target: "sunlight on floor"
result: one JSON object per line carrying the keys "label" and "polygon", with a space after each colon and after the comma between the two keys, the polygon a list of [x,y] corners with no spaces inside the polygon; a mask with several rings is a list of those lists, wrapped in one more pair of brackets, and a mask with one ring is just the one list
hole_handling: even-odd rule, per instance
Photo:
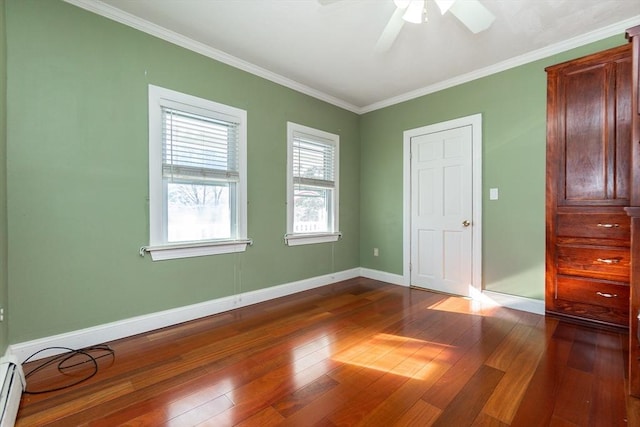
{"label": "sunlight on floor", "polygon": [[455,296],[451,296],[428,307],[428,309],[463,314],[469,314],[485,316],[492,316],[500,306],[495,302],[483,295],[479,295],[479,297],[470,298]]}
{"label": "sunlight on floor", "polygon": [[380,333],[362,343],[351,348],[345,352],[337,355],[332,358],[339,362],[403,376],[414,379],[427,379],[431,370],[436,369],[441,364],[446,363],[451,346],[402,336]]}

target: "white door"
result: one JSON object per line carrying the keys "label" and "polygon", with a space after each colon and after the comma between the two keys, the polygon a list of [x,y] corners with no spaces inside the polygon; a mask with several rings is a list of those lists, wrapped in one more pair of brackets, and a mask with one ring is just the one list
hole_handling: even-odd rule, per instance
{"label": "white door", "polygon": [[473,175],[472,171],[473,147],[473,125],[467,125],[438,131],[428,132],[410,137],[411,215],[411,260],[410,277],[411,285],[448,293],[469,296],[472,290],[473,226]]}

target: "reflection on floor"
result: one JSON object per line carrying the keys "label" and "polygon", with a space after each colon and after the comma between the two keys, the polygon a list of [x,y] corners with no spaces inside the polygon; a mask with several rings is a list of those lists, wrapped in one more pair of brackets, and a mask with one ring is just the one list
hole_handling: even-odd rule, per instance
{"label": "reflection on floor", "polygon": [[[111,343],[116,358],[99,358],[99,374],[81,384],[59,392],[23,396],[17,426],[78,425],[264,426],[393,426],[531,426],[535,425],[598,426],[628,426],[625,401],[629,400],[629,416],[637,416],[637,400],[625,398],[625,351],[627,335],[574,325],[537,315],[496,307],[484,307],[470,300],[392,285],[368,279],[359,278]],[[32,390],[58,386],[77,378],[88,367],[81,365],[62,374],[50,368],[30,378],[28,386]]]}

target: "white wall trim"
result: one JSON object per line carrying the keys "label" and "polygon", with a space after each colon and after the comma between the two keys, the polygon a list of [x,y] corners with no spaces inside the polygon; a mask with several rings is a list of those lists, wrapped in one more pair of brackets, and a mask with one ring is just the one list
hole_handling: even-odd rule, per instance
{"label": "white wall trim", "polygon": [[[143,333],[262,302],[361,276],[400,286],[407,286],[403,276],[382,271],[364,268],[356,268],[324,275],[272,287],[167,310],[122,320],[74,331],[11,345],[6,350],[4,358],[14,357],[21,364],[26,358],[40,350],[50,347],[64,347],[78,349]],[[476,299],[489,304],[544,315],[545,311],[544,301],[489,291],[484,291],[473,296]],[[41,352],[34,360],[57,354],[63,350]]]}
{"label": "white wall trim", "polygon": [[[532,313],[540,315],[545,315],[545,301],[541,300],[491,291],[482,291],[474,292],[471,296],[472,299],[491,306],[498,306]],[[403,276],[382,271],[365,268],[360,268],[360,276],[401,286],[408,286]]]}
{"label": "white wall trim", "polygon": [[[545,315],[545,301],[541,300],[491,291],[483,290],[484,291],[474,292],[470,298],[492,306],[498,306],[532,313],[540,315]],[[365,268],[360,268],[360,276],[401,286],[409,286],[406,282],[404,276],[382,271]]]}
{"label": "white wall trim", "polygon": [[545,58],[594,42],[610,37],[623,34],[627,29],[640,23],[640,14],[625,20],[558,43],[517,56],[481,69],[476,70],[409,92],[359,108],[358,114],[363,114],[414,99],[462,84]]}
{"label": "white wall trim", "polygon": [[411,260],[411,141],[412,137],[421,135],[426,133],[437,132],[463,126],[472,126],[472,152],[473,196],[472,207],[473,211],[472,218],[472,243],[473,247],[472,270],[472,280],[471,287],[479,290],[482,289],[482,165],[482,114],[476,114],[404,131],[403,136],[403,269],[404,285],[410,286],[411,275],[409,267]]}
{"label": "white wall trim", "polygon": [[377,270],[365,268],[360,268],[360,276],[371,279],[402,286],[407,286],[403,276],[395,274]]}
{"label": "white wall trim", "polygon": [[541,300],[512,295],[485,290],[482,291],[482,295],[474,299],[479,299],[485,303],[492,303],[496,305],[508,308],[532,313],[541,315],[545,315],[545,301]]}
{"label": "white wall trim", "polygon": [[[249,292],[149,314],[47,337],[10,345],[7,351],[7,355],[14,355],[22,363],[28,357],[36,352],[49,347],[65,347],[78,349],[146,332],[196,319],[292,294],[360,276],[360,268],[352,269],[320,276]],[[40,353],[37,358],[47,357],[62,352],[58,351]]]}
{"label": "white wall trim", "polygon": [[166,41],[252,74],[310,96],[355,113],[360,114],[360,108],[345,101],[263,68],[243,60],[217,49],[140,18],[97,0],[64,0],[65,2],[159,38]]}
{"label": "white wall trim", "polygon": [[501,62],[496,64],[384,100],[362,107],[355,105],[238,58],[229,54],[140,18],[97,0],[63,0],[68,3],[190,50],[231,66],[255,75],[357,114],[363,114],[407,101],[500,72],[559,53],[613,36],[623,34],[625,30],[640,23],[640,14],[622,21],[590,32]]}

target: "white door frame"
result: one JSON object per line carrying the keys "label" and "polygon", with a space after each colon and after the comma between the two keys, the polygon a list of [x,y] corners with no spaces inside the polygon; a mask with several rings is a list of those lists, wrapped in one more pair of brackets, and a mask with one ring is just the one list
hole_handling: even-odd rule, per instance
{"label": "white door frame", "polygon": [[472,289],[471,296],[475,298],[480,297],[482,290],[482,114],[477,114],[404,131],[403,136],[403,283],[410,287],[411,237],[411,138],[428,133],[439,132],[454,128],[472,125],[472,174],[473,179],[472,192],[472,207],[473,211],[472,218]]}

